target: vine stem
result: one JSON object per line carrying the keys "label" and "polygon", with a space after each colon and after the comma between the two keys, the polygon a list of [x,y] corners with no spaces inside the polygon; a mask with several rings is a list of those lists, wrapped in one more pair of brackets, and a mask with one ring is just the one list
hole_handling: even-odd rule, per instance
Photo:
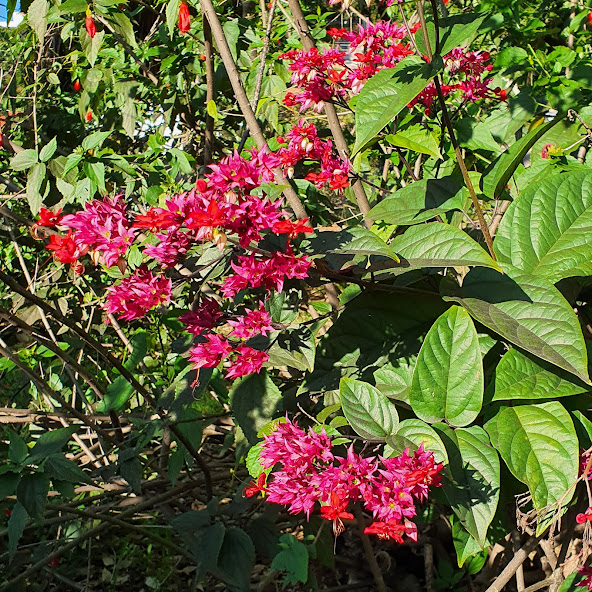
{"label": "vine stem", "polygon": [[[232,54],[212,0],[200,0],[202,11],[209,23],[220,55],[225,67],[239,107],[257,147],[261,150],[267,148],[267,143],[244,89],[240,75]],[[275,182],[279,185],[285,186],[283,193],[295,214],[300,219],[307,217],[306,211],[297,193],[288,182],[279,168],[274,170]]]}
{"label": "vine stem", "polygon": [[[493,241],[474,188],[469,176],[467,168],[454,131],[440,83],[439,75],[435,75],[434,81],[437,94],[442,113],[442,119],[447,130],[453,147],[456,159],[476,212],[480,228],[488,248],[491,257],[495,262],[496,258],[493,247]],[[423,1],[419,0],[417,7],[425,42],[428,59],[431,61],[433,56],[427,33],[425,15],[423,8]],[[433,13],[435,29],[436,53],[439,53],[439,23],[437,7],[437,0],[430,0]]]}
{"label": "vine stem", "polygon": [[[349,159],[349,149],[334,105],[327,101],[324,108],[330,130],[334,138],[337,150],[341,158],[346,160]],[[288,0],[288,4],[295,22],[295,27],[300,37],[303,48],[306,52],[315,47],[315,43],[311,35],[302,9],[299,0]],[[368,214],[371,209],[363,185],[358,179],[352,186],[352,189],[360,212],[363,216],[367,227],[371,226],[373,221],[368,218]]]}
{"label": "vine stem", "polygon": [[359,503],[354,503],[354,513],[360,537],[369,566],[375,581],[377,592],[387,592],[387,589],[371,545],[368,535],[364,533],[364,529],[365,519],[363,515],[362,509]]}

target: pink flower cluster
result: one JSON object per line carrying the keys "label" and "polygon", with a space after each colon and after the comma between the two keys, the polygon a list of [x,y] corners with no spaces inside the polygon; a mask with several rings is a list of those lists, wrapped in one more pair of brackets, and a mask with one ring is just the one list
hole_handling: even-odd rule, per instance
{"label": "pink flower cluster", "polygon": [[[210,167],[210,172],[196,183],[195,189],[168,198],[162,207],[152,207],[145,213],[134,215],[128,211],[121,195],[91,201],[79,212],[65,216],[43,209],[36,226],[68,230],[65,235],[51,234],[48,246],[58,261],[69,264],[78,272],[84,272],[79,258],[89,252],[94,263],[103,263],[108,267],[117,265],[124,274],[127,264],[124,257],[132,243],[140,238],[144,263],[106,290],[105,311],[124,320],[139,319],[156,306],[170,302],[171,282],[163,272],[179,263],[193,245],[211,240],[222,252],[230,236],[246,254],[236,254],[230,263],[232,272],[221,281],[220,293],[231,300],[243,289],[260,289],[266,294],[274,290],[281,293],[286,279],[307,277],[311,263],[305,256],[296,256],[290,242],[300,234],[314,232],[305,220],[291,221],[281,207],[281,200],[268,200],[262,186],[275,180],[273,169],[282,163],[281,155],[253,149],[247,159],[235,152]],[[218,301],[204,297],[196,308],[180,316],[188,331],[199,338],[189,354],[194,368],[213,367],[228,359],[227,378],[235,378],[259,371],[269,355],[246,344],[251,338],[272,331],[271,318],[262,300],[253,310],[247,309],[243,315],[225,315]],[[284,235],[286,245],[283,251],[267,252],[252,248],[267,234]],[[331,155],[320,155],[333,174]]]}
{"label": "pink flower cluster", "polygon": [[278,423],[273,431],[265,436],[259,459],[265,469],[273,469],[266,481],[265,472],[244,491],[248,497],[264,491],[266,501],[288,506],[288,511],[293,514],[304,512],[308,518],[317,502],[321,503],[321,515],[332,521],[335,535],[343,531],[343,520],[353,517],[346,511],[350,502],[361,502],[374,517],[375,522],[365,529],[367,533],[375,534],[382,538],[403,542],[403,534],[416,541],[418,529],[410,519],[416,515],[415,503],[426,500],[429,487],[440,485],[441,464],[435,463],[433,454],[424,450],[423,445],[411,455],[409,448],[398,457],[390,458],[361,456],[350,446],[345,457],[334,454],[331,440],[323,429],[319,432],[309,429],[307,433],[287,418],[285,422]]}
{"label": "pink flower cluster", "polygon": [[299,120],[298,124],[287,133],[285,138],[277,138],[281,144],[286,144],[276,153],[280,161],[280,165],[290,179],[293,175],[295,165],[300,161],[316,162],[320,163],[320,173],[309,172],[305,179],[315,184],[319,189],[328,184],[331,189],[338,191],[350,185],[349,176],[351,165],[348,160],[343,160],[336,156],[331,139],[323,140],[318,137],[316,126],[312,122],[308,123],[304,120]]}
{"label": "pink flower cluster", "polygon": [[[299,91],[286,93],[285,102],[288,106],[300,105],[300,112],[310,108],[320,112],[326,102],[345,103],[347,98],[359,93],[366,82],[380,70],[394,67],[405,57],[414,54],[411,45],[403,40],[409,35],[407,29],[390,21],[383,21],[365,26],[359,25],[358,30],[349,32],[344,29],[330,28],[327,33],[335,40],[344,40],[350,43],[344,52],[336,48],[303,50],[293,50],[279,56],[290,61],[289,68],[292,72],[292,83]],[[491,79],[484,78],[484,74],[492,70],[492,66],[486,63],[489,59],[489,53],[481,51],[474,52],[458,47],[444,56],[445,71],[448,81],[443,87],[445,96],[457,91],[461,100],[473,102],[485,98],[507,99],[504,89],[490,89]],[[431,107],[437,96],[435,85],[431,82],[424,91],[408,105],[410,109],[417,104],[424,105],[427,116],[431,114]],[[418,30],[419,24],[410,29],[411,35]]]}
{"label": "pink flower cluster", "polygon": [[118,313],[121,320],[132,320],[144,317],[147,312],[155,306],[169,302],[171,295],[171,280],[160,274],[155,275],[145,267],[140,267],[131,275],[124,277],[116,284],[106,289],[107,295],[104,308],[108,314]]}

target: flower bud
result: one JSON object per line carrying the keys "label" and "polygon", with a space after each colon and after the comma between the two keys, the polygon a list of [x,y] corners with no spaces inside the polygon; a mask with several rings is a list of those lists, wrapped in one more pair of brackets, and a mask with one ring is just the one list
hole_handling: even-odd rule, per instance
{"label": "flower bud", "polygon": [[185,2],[181,2],[179,6],[178,17],[179,17],[178,24],[179,30],[181,34],[187,33],[190,28],[190,16],[188,7]]}
{"label": "flower bud", "polygon": [[85,25],[86,31],[90,38],[93,39],[96,34],[96,26],[92,17],[93,16],[87,15],[85,19]]}

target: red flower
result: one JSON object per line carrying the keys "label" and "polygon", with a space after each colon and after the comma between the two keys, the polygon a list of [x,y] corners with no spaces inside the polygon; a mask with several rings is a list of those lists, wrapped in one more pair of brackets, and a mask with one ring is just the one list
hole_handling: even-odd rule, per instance
{"label": "red flower", "polygon": [[399,543],[403,543],[403,539],[401,535],[405,533],[406,529],[405,525],[392,521],[386,522],[374,522],[363,530],[365,534],[372,534],[376,535],[380,538],[385,540],[392,539]]}
{"label": "red flower", "polygon": [[7,517],[10,517],[11,513],[11,510],[7,509],[5,509],[4,512]]}
{"label": "red flower", "polygon": [[88,122],[92,121],[93,117],[93,115],[92,110],[89,109],[86,114],[85,118],[87,122]]}
{"label": "red flower", "polygon": [[152,233],[159,229],[168,229],[175,223],[176,217],[174,213],[157,207],[153,207],[144,214],[136,215],[135,220],[133,224],[133,228],[149,229]]}
{"label": "red flower", "polygon": [[88,252],[88,247],[84,246],[78,246],[72,237],[72,232],[70,229],[67,235],[61,236],[53,233],[50,237],[50,243],[45,247],[48,249],[54,251],[54,258],[63,263],[76,263],[79,258]]}
{"label": "red flower", "polygon": [[63,216],[61,214],[62,209],[60,207],[55,214],[51,210],[41,207],[40,209],[38,222],[37,220],[36,225],[39,226],[43,226],[52,228],[59,224]]}
{"label": "red flower", "polygon": [[587,16],[588,21],[591,25],[592,23],[592,12],[589,12]]}
{"label": "red flower", "polygon": [[252,497],[260,492],[263,493],[266,491],[265,487],[266,475],[263,471],[259,476],[257,482],[253,481],[250,482],[249,486],[246,487],[243,492],[243,495],[247,497]]}
{"label": "red flower", "polygon": [[348,499],[342,500],[336,492],[331,492],[331,500],[330,504],[321,507],[321,517],[333,522],[333,531],[336,537],[343,532],[345,528],[342,519],[352,520],[354,518],[353,514],[346,512],[349,501]]}
{"label": "red flower", "polygon": [[289,220],[282,220],[278,221],[273,225],[272,230],[275,234],[287,234],[290,239],[295,238],[298,234],[305,233],[313,233],[315,230],[306,224],[308,222],[308,218],[293,222]]}
{"label": "red flower", "polygon": [[59,564],[60,560],[60,558],[59,557],[55,557],[51,559],[49,563],[49,567],[53,568],[57,568]]}
{"label": "red flower", "polygon": [[76,91],[80,91],[81,89],[81,84],[79,80],[76,80],[74,83],[74,90]]}
{"label": "red flower", "polygon": [[179,18],[178,24],[180,33],[183,34],[188,32],[190,28],[190,16],[188,7],[185,2],[181,2],[179,6],[178,16]]}
{"label": "red flower", "polygon": [[579,524],[583,524],[587,522],[592,522],[592,507],[589,507],[586,511],[585,513],[581,513],[577,514],[576,518],[576,522]]}
{"label": "red flower", "polygon": [[86,31],[89,36],[92,40],[96,34],[96,26],[92,17],[90,15],[86,17],[85,21],[85,25]]}

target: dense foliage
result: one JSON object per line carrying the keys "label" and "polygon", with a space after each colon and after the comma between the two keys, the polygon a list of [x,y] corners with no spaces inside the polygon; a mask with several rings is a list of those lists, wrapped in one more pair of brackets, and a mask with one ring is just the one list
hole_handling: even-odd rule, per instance
{"label": "dense foliage", "polygon": [[592,516],[592,393],[587,344],[592,338],[590,294],[592,271],[592,11],[572,1],[455,0],[305,3],[273,0],[268,4],[128,0],[35,0],[21,3],[24,23],[0,31],[1,112],[0,337],[0,506],[3,510],[0,591],[49,588],[167,590],[200,586],[203,590],[336,589],[353,582],[368,589],[501,590],[504,585],[566,591],[592,585],[589,557]]}

